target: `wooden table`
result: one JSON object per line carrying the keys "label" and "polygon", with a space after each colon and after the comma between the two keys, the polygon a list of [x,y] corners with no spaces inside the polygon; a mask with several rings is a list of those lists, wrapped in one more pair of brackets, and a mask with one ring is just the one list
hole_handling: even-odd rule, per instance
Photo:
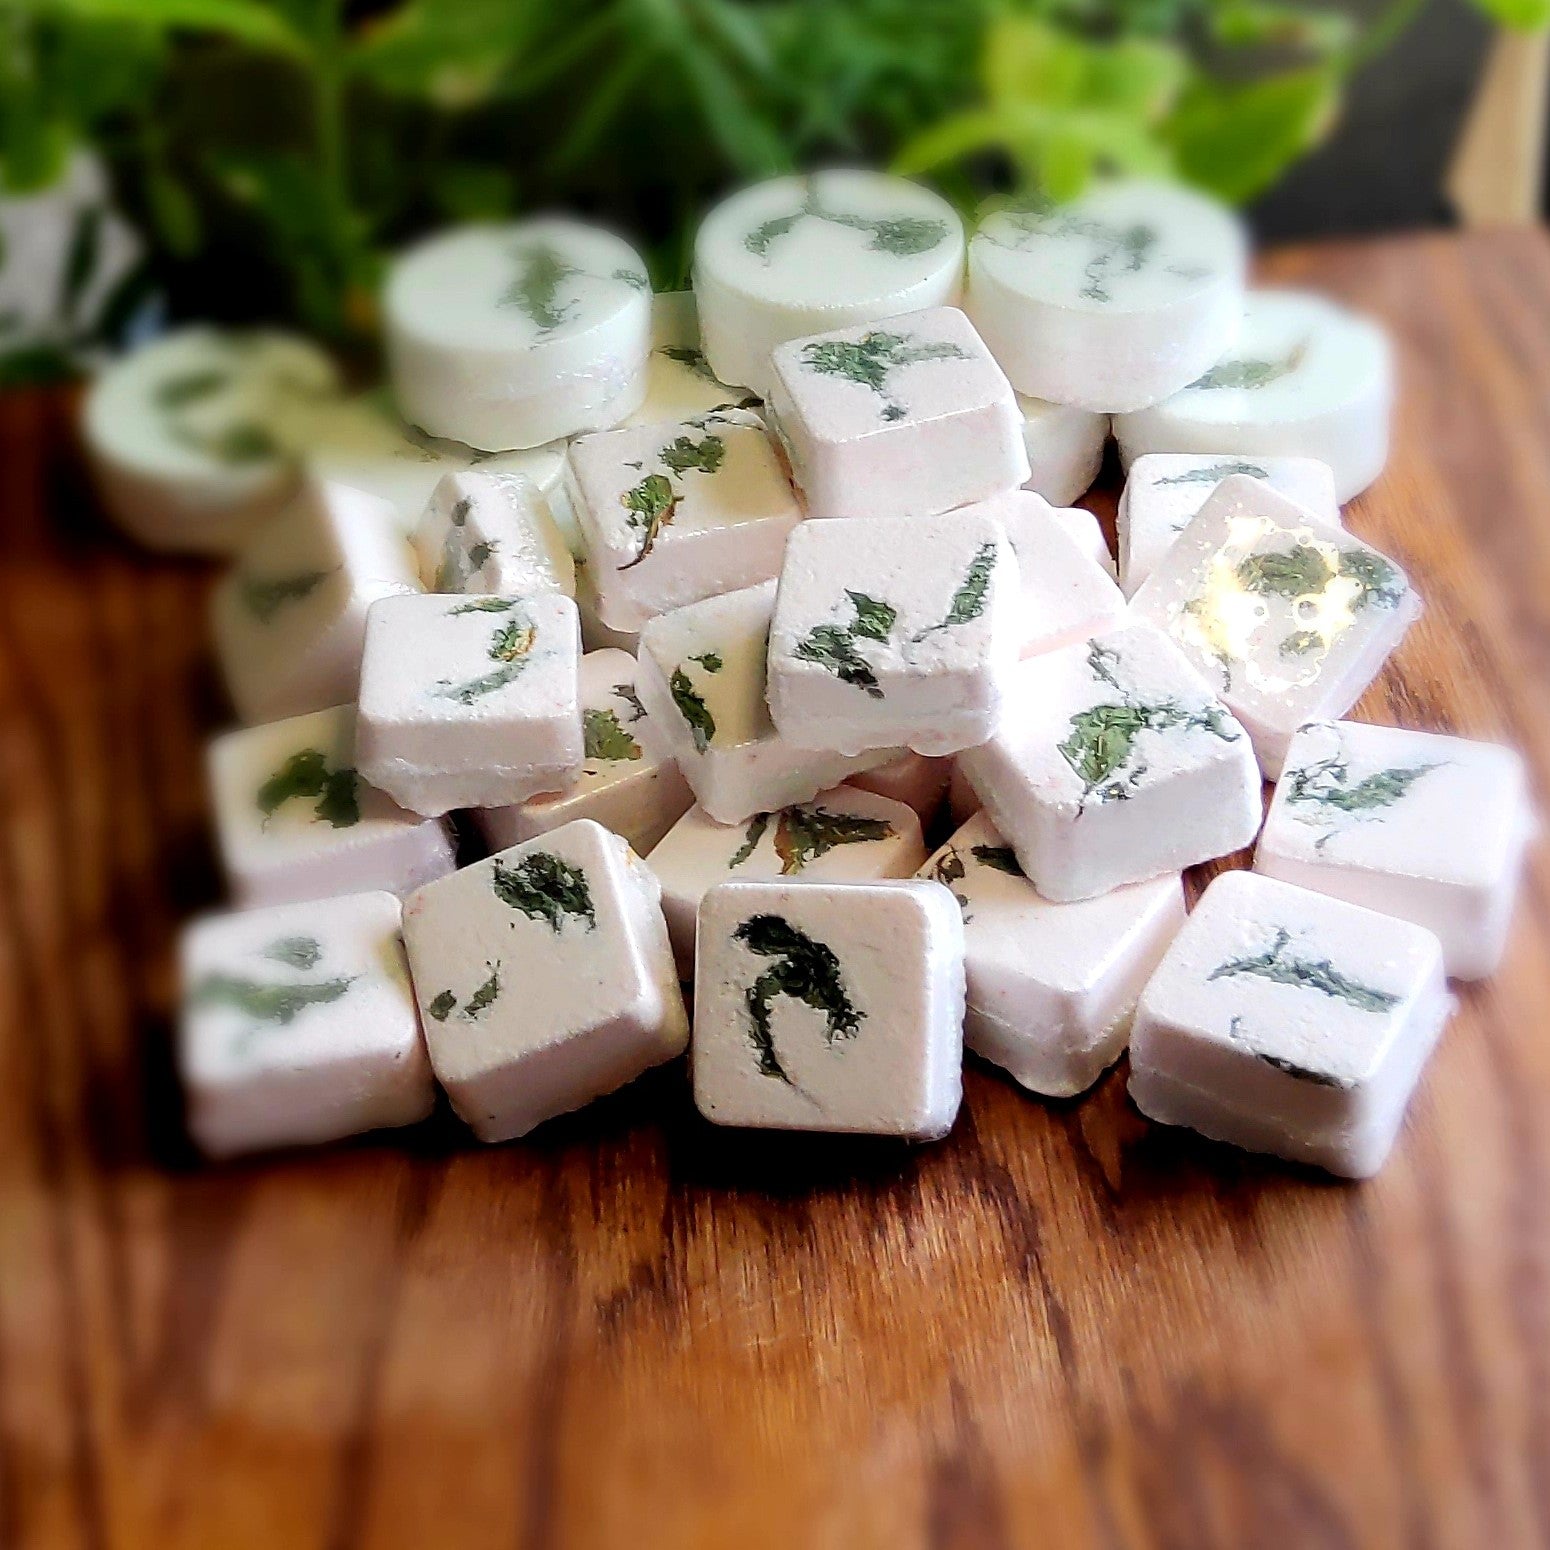
{"label": "wooden table", "polygon": [[[0,1546],[382,1548],[1014,1546],[1258,1550],[1550,1544],[1550,912],[1542,858],[1527,887],[1510,962],[1496,980],[1467,992],[1381,1178],[1349,1187],[1150,1127],[1126,1103],[1121,1073],[1080,1103],[1039,1103],[977,1066],[953,1136],[920,1151],[711,1132],[693,1116],[680,1070],[665,1071],[521,1144],[479,1150],[446,1121],[409,1136],[240,1166],[198,1168],[182,1143],[168,1054],[176,923],[216,896],[201,778],[201,740],[222,712],[203,657],[203,568],[141,559],[100,529],[72,476],[48,484],[64,434],[44,404],[16,399],[0,417],[0,1252]],[[1352,526],[1413,568],[1430,608],[1360,712],[1376,720],[1516,739],[1550,773],[1550,241],[1530,234],[1339,245],[1275,255],[1270,277],[1317,284],[1388,319],[1402,346],[1404,401],[1392,470],[1351,512]]]}

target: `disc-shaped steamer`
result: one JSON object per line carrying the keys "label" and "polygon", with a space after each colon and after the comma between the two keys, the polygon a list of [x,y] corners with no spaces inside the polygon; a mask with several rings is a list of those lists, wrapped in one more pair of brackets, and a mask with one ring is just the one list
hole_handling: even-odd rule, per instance
{"label": "disc-shaped steamer", "polygon": [[1298,291],[1262,290],[1248,295],[1240,336],[1232,349],[1184,390],[1152,408],[1116,418],[1114,428],[1126,467],[1133,458],[1151,452],[1312,457],[1328,464],[1333,471],[1337,498],[1343,505],[1379,476],[1387,459],[1393,394],[1393,371],[1389,341],[1380,326],[1321,297]]}
{"label": "disc-shaped steamer", "polygon": [[399,259],[390,273],[385,294],[385,319],[394,392],[402,416],[427,433],[489,451],[535,447],[558,438],[616,424],[640,406],[650,341],[650,289],[643,261],[625,242],[608,232],[563,218],[543,218],[509,225],[460,228],[426,240]]}
{"label": "disc-shaped steamer", "polygon": [[903,179],[869,171],[835,170],[804,177],[779,178],[739,191],[713,209],[700,226],[695,245],[694,276],[703,351],[715,378],[767,394],[770,351],[791,339],[958,301],[965,243],[958,215],[937,194]]}
{"label": "disc-shaped steamer", "polygon": [[1031,472],[1023,486],[1055,506],[1067,506],[1090,488],[1100,472],[1110,425],[1109,416],[1073,406],[1034,399],[1018,394],[1018,406],[1024,421],[1023,437]]}
{"label": "disc-shaped steamer", "polygon": [[241,333],[200,326],[176,330],[110,365],[95,379],[83,407],[83,435],[103,503],[114,520],[140,542],[157,549],[231,553],[293,494],[301,469],[292,432],[333,396],[337,377],[328,356],[304,340],[271,332]]}
{"label": "disc-shaped steamer", "polygon": [[1022,394],[1103,413],[1133,410],[1157,402],[1194,380],[1232,345],[1241,317],[1246,249],[1242,227],[1229,211],[1201,195],[1167,185],[1137,181],[1104,183],[1072,203],[1029,210],[1005,209],[989,216],[971,242],[965,309],[1014,385]]}

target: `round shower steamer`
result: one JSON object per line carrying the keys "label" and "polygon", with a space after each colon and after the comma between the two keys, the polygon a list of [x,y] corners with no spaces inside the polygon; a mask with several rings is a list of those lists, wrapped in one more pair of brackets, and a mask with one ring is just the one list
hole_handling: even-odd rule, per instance
{"label": "round shower steamer", "polygon": [[1185,389],[1152,408],[1118,417],[1114,425],[1124,464],[1146,453],[1165,452],[1259,457],[1302,456],[1325,462],[1333,470],[1336,499],[1344,505],[1376,479],[1387,461],[1394,390],[1389,338],[1377,324],[1315,294],[1286,290],[1262,290],[1249,293],[1237,344]]}
{"label": "round shower steamer", "polygon": [[964,249],[963,225],[954,210],[936,194],[905,179],[870,171],[834,170],[803,177],[783,177],[748,187],[718,204],[702,222],[695,241],[694,280],[703,353],[715,378],[768,396],[771,351],[788,340],[956,302],[960,294]]}
{"label": "round shower steamer", "polygon": [[274,332],[233,332],[202,326],[177,329],[105,367],[89,389],[82,412],[83,438],[103,504],[116,523],[144,545],[160,550],[223,554],[235,551],[254,529],[283,506],[298,486],[300,467],[292,427],[333,397],[337,376],[328,355],[301,339]]}
{"label": "round shower steamer", "polygon": [[1228,210],[1204,196],[1174,186],[1138,180],[1104,182],[1071,203],[999,210],[988,216],[970,244],[965,309],[1018,392],[1103,414],[1133,410],[1158,402],[1194,380],[1232,345],[1241,319],[1247,246],[1242,226]]}
{"label": "round shower steamer", "polygon": [[402,417],[428,434],[487,451],[531,448],[572,434],[613,426],[637,409],[645,394],[651,323],[650,288],[644,263],[628,244],[606,231],[567,219],[546,217],[507,225],[460,227],[418,243],[394,264],[386,284],[384,314],[393,387]]}

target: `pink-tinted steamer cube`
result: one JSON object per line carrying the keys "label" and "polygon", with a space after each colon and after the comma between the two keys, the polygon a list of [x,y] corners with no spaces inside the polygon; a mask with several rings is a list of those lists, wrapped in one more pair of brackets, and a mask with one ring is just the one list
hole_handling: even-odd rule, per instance
{"label": "pink-tinted steamer cube", "polygon": [[483,1142],[517,1138],[553,1116],[570,1112],[683,1052],[689,1029],[654,877],[622,839],[584,818],[475,864],[416,892],[405,904],[404,933],[433,1067],[456,1112]]}
{"label": "pink-tinted steamer cube", "polygon": [[1527,847],[1537,828],[1520,754],[1506,746],[1354,722],[1316,722],[1304,727],[1293,738],[1255,856],[1256,871],[1410,921],[1433,931],[1441,941],[1449,975],[1474,980],[1494,972],[1503,957]]}
{"label": "pink-tinted steamer cube", "polygon": [[1222,481],[1159,562],[1130,605],[1133,616],[1168,632],[1248,729],[1266,776],[1276,778],[1292,736],[1305,722],[1342,716],[1377,675],[1421,611],[1421,601],[1398,564],[1338,527],[1321,520],[1258,480],[1235,475]]}
{"label": "pink-tinted steamer cube", "polygon": [[887,521],[840,520],[807,522],[790,539],[776,597],[768,654],[770,713],[782,736],[794,744],[852,754],[902,744],[924,755],[941,756],[983,742],[995,729],[1019,646],[1020,600],[1016,559],[1000,523],[968,511]]}
{"label": "pink-tinted steamer cube", "polygon": [[344,485],[309,482],[284,511],[254,531],[212,596],[212,620],[217,654],[237,715],[246,723],[268,722],[348,702],[357,697],[367,609],[382,598],[421,590],[414,552],[404,536],[395,509],[386,501]]}
{"label": "pink-tinted steamer cube", "polygon": [[897,517],[938,513],[1020,486],[1030,474],[1021,414],[1009,383],[964,314],[945,306],[789,342],[774,350],[767,415],[785,445],[794,476],[813,517]]}
{"label": "pink-tinted steamer cube", "polygon": [[178,1061],[187,1098],[189,1131],[202,1150],[213,1157],[324,1142],[376,1129],[412,1124],[428,1116],[434,1104],[434,1089],[400,937],[400,906],[393,894],[374,892],[203,918],[186,929],[181,946],[182,1009]]}
{"label": "pink-tinted steamer cube", "polygon": [[722,1125],[890,1136],[919,1141],[939,1139],[950,1129],[960,1105],[964,998],[963,933],[958,908],[948,892],[930,881],[875,884],[724,883],[707,894],[701,907],[696,954],[695,1011],[691,1064],[695,1103],[705,1118]]}
{"label": "pink-tinted steamer cube", "polygon": [[769,580],[778,574],[787,536],[804,516],[772,442],[758,416],[733,408],[671,423],[628,427],[578,438],[570,450],[568,488],[584,546],[586,583],[601,623],[616,631],[638,631],[657,613]]}
{"label": "pink-tinted steamer cube", "polygon": [[1314,458],[1221,456],[1180,453],[1156,453],[1139,456],[1130,466],[1117,511],[1121,582],[1126,596],[1133,596],[1222,479],[1235,476],[1256,479],[1333,526],[1343,525],[1330,467]]}
{"label": "pink-tinted steamer cube", "polygon": [[634,690],[636,660],[626,652],[611,649],[587,653],[581,660],[579,680],[583,734],[583,758],[579,777],[566,790],[534,796],[515,806],[479,810],[476,817],[491,850],[505,849],[580,818],[590,818],[626,839],[638,854],[647,854],[688,810],[693,798],[673,757],[669,742]]}
{"label": "pink-tinted steamer cube", "polygon": [[847,785],[901,802],[912,808],[924,828],[931,823],[946,799],[953,769],[953,760],[946,756],[931,757],[909,752],[885,765],[852,776],[846,781]]}
{"label": "pink-tinted steamer cube", "polygon": [[1020,663],[1001,729],[988,743],[959,755],[960,766],[1036,888],[1051,900],[1070,902],[1231,853],[1252,841],[1261,817],[1261,778],[1246,732],[1167,637],[1146,625],[1131,625]]}
{"label": "pink-tinted steamer cube", "polygon": [[846,784],[820,794],[810,801],[755,814],[743,824],[720,824],[696,806],[685,813],[649,855],[649,863],[662,888],[664,911],[682,978],[692,978],[697,914],[707,891],[722,882],[783,879],[802,883],[859,882],[906,878],[914,874],[926,856],[919,821],[906,805]]}
{"label": "pink-tinted steamer cube", "polygon": [[1452,1009],[1438,939],[1422,927],[1255,874],[1232,870],[1212,882],[1141,994],[1131,1039],[1129,1094],[1142,1112],[1164,1124],[1186,1126],[1214,1139],[1361,1179],[1377,1172],[1390,1150],[1424,1065]]}
{"label": "pink-tinted steamer cube", "polygon": [[1088,900],[1061,904],[1044,899],[1028,881],[1009,846],[982,812],[957,831],[921,869],[919,876],[942,883],[955,895],[963,912],[967,985],[965,1047],[1006,1070],[1021,1086],[1048,1097],[1071,1097],[1090,1088],[1124,1050],[1135,1005],[1141,989],[1186,916],[1181,881],[1175,873],[1122,887]]}
{"label": "pink-tinted steamer cube", "polygon": [[342,706],[226,734],[213,740],[209,753],[210,782],[216,830],[223,866],[237,903],[249,907],[376,890],[402,895],[455,868],[455,848],[446,822],[407,811],[359,776],[354,763],[355,707]]}
{"label": "pink-tinted steamer cube", "polygon": [[579,627],[574,602],[555,593],[520,598],[431,595],[387,600],[370,612],[364,653],[357,733],[357,759],[362,775],[411,810],[435,816],[456,808],[503,807],[572,783],[581,769],[583,741],[579,696]]}
{"label": "pink-tinted steamer cube", "polygon": [[[1094,518],[1084,511],[1056,509],[1029,491],[1020,489],[965,508],[949,517],[986,516],[1002,524],[1017,561],[1021,601],[1021,656],[1028,657],[1071,644],[1119,625],[1126,618],[1127,606],[1107,563],[1107,551]],[[1099,559],[1092,540],[1095,533],[1103,558]]]}

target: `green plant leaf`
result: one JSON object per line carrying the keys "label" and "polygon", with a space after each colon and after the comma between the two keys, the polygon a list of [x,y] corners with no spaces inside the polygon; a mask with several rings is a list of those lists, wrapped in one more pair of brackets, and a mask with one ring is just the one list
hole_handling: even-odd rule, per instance
{"label": "green plant leaf", "polygon": [[254,0],[51,0],[51,7],[62,14],[92,21],[128,21],[149,29],[172,31],[184,29],[217,34],[259,49],[277,50],[300,56],[307,52],[305,40],[293,29],[277,9]]}
{"label": "green plant leaf", "polygon": [[1246,85],[1228,85],[1198,76],[1182,97],[1165,130],[1182,176],[1231,203],[1245,202],[1271,185],[1291,164],[1322,140],[1334,122],[1339,100],[1338,77],[1334,69],[1318,66],[1284,71]]}
{"label": "green plant leaf", "polygon": [[1505,27],[1522,30],[1537,30],[1550,24],[1550,0],[1470,0],[1475,7]]}

